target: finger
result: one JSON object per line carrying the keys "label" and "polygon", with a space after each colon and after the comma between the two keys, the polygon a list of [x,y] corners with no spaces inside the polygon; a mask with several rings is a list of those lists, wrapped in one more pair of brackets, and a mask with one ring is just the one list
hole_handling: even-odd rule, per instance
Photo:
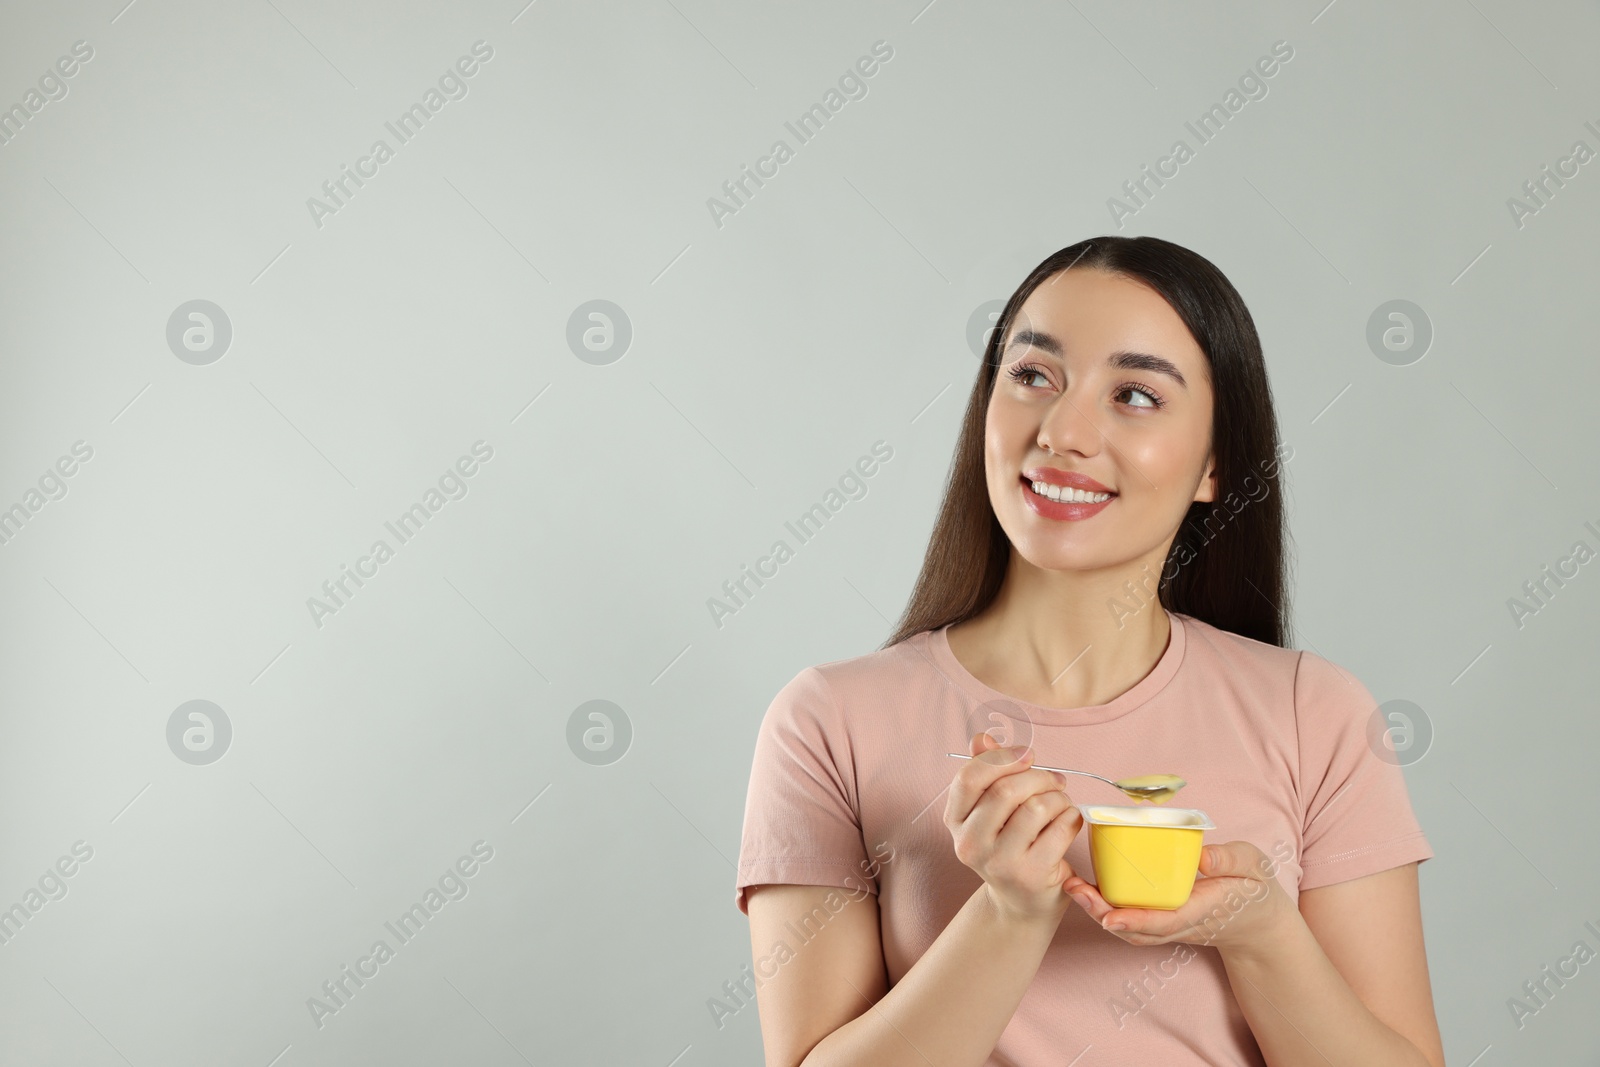
{"label": "finger", "polygon": [[[1094,921],[1104,929],[1136,944],[1160,944],[1174,933],[1188,927],[1188,922],[1178,920],[1176,913],[1162,910],[1115,907],[1104,900],[1096,887],[1080,879],[1069,880],[1066,890]],[[1109,930],[1111,926],[1121,924],[1122,930]]]}
{"label": "finger", "polygon": [[975,763],[980,759],[1002,765],[1011,764],[1028,747],[1023,745],[1009,746],[1003,744],[991,734],[986,731],[979,731],[971,740],[969,749]]}
{"label": "finger", "polygon": [[[1053,772],[1029,769],[1000,777],[986,789],[961,825],[967,832],[975,834],[987,841],[997,841],[1008,822],[1028,799],[1034,795],[1061,792]],[[1031,836],[1018,847],[1025,848],[1032,842]],[[1043,826],[1042,822],[1033,828],[1035,833]]]}
{"label": "finger", "polygon": [[1096,886],[1078,879],[1069,879],[1069,883],[1065,888],[1068,893],[1096,923],[1100,923],[1113,909],[1100,895]]}
{"label": "finger", "polygon": [[986,731],[980,731],[974,735],[970,742],[969,747],[973,762],[993,763],[1000,766],[1009,767],[1021,759],[1024,751],[1028,752],[1025,762],[1031,767],[1033,753],[1024,745],[1006,746],[992,734]]}
{"label": "finger", "polygon": [[1107,932],[1128,944],[1137,947],[1152,947],[1171,943],[1176,938],[1171,934],[1158,934],[1132,929],[1126,929],[1120,927],[1114,930],[1107,930]]}
{"label": "finger", "polygon": [[1187,927],[1188,923],[1175,921],[1175,913],[1171,911],[1136,908],[1122,908],[1112,907],[1098,920],[1104,929],[1119,924],[1124,930],[1115,932],[1164,938],[1176,931]]}
{"label": "finger", "polygon": [[1040,834],[1033,847],[1044,853],[1047,860],[1053,859],[1056,863],[1052,880],[1059,879],[1063,885],[1077,876],[1066,858],[1067,850],[1083,826],[1082,816],[1076,806],[1070,803]]}
{"label": "finger", "polygon": [[1065,853],[1083,826],[1081,813],[1064,790],[1059,794],[1065,804],[1039,832],[1029,850],[1030,858],[1046,863],[1059,862],[1058,875],[1063,882],[1076,876],[1065,859]]}
{"label": "finger", "polygon": [[1267,859],[1258,847],[1246,841],[1232,841],[1227,843],[1206,845],[1202,850],[1199,865],[1199,873],[1207,877],[1231,876],[1265,880]]}
{"label": "finger", "polygon": [[948,793],[945,817],[946,825],[952,828],[965,824],[988,789],[996,782],[1010,775],[1026,771],[1031,767],[1032,753],[1028,750],[994,748],[975,756],[956,772]]}
{"label": "finger", "polygon": [[1119,909],[1105,901],[1096,888],[1077,876],[1067,880],[1063,888],[1103,928],[1120,923],[1126,928],[1116,931],[1109,931],[1138,946],[1165,943],[1180,938],[1191,944],[1208,944],[1217,931],[1206,924],[1212,915],[1214,897],[1209,897],[1199,885],[1184,906],[1171,911],[1128,907]]}
{"label": "finger", "polygon": [[[1026,856],[1034,849],[1042,832],[1071,806],[1070,801],[1058,788],[1029,795],[1017,806],[1002,827],[996,839],[996,848],[1010,854]],[[1060,858],[1059,854],[1047,858],[1046,863]],[[1040,853],[1034,851],[1032,859],[1040,859]]]}
{"label": "finger", "polygon": [[1009,745],[1002,739],[1008,731],[1002,730],[998,734],[985,730],[975,734],[969,744],[969,752],[974,758],[988,751],[999,752],[997,758],[1004,762],[1009,760],[1008,752],[1022,750],[1026,744]]}

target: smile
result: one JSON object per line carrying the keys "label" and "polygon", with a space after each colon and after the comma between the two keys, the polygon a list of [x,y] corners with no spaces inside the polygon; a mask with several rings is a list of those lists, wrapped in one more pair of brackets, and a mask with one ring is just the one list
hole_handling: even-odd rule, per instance
{"label": "smile", "polygon": [[1029,482],[1030,487],[1036,494],[1047,497],[1053,501],[1073,503],[1099,503],[1110,499],[1111,493],[1096,493],[1055,485],[1040,481]]}
{"label": "smile", "polygon": [[1115,494],[1090,492],[1041,482],[1032,482],[1019,476],[1019,480],[1026,503],[1033,512],[1044,518],[1062,521],[1078,521],[1097,515],[1115,499]]}

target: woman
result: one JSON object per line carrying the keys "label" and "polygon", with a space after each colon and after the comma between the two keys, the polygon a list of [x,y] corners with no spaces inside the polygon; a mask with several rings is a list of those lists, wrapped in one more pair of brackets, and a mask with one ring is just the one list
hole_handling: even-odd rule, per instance
{"label": "woman", "polygon": [[[1048,256],[1006,302],[970,396],[945,497],[910,604],[891,639],[874,653],[806,668],[777,694],[759,730],[746,808],[735,901],[750,917],[754,963],[744,991],[756,994],[768,1065],[1254,1064],[1443,1067],[1423,944],[1416,867],[1433,854],[1413,814],[1398,763],[1374,740],[1375,702],[1359,681],[1319,655],[1285,648],[1285,551],[1278,434],[1260,343],[1242,298],[1210,261],[1158,238],[1096,237]],[[1215,822],[1189,902],[1174,911],[1111,907],[1098,895],[1077,803],[1127,803],[1109,786],[1033,768],[1034,761],[1117,777],[1171,771],[1189,782],[1175,803],[1204,810]]]}

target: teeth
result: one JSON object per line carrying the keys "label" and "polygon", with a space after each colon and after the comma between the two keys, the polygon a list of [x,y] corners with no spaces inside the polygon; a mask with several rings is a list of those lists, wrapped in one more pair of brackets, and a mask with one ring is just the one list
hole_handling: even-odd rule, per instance
{"label": "teeth", "polygon": [[1072,503],[1097,503],[1110,499],[1111,493],[1094,493],[1079,489],[1063,487],[1040,481],[1035,481],[1030,483],[1035,492],[1054,501]]}

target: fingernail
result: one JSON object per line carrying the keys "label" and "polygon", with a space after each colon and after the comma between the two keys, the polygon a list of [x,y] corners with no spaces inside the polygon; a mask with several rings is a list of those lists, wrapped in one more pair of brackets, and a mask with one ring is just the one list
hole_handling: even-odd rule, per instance
{"label": "fingernail", "polygon": [[1089,905],[1089,899],[1085,894],[1072,893],[1070,897],[1080,905],[1087,908]]}
{"label": "fingernail", "polygon": [[1064,789],[1067,784],[1067,780],[1062,772],[1052,772],[1054,778],[1058,785],[1059,786]]}
{"label": "fingernail", "polygon": [[1020,761],[1026,759],[1031,756],[1031,747],[1016,747],[1011,750],[1013,759]]}

